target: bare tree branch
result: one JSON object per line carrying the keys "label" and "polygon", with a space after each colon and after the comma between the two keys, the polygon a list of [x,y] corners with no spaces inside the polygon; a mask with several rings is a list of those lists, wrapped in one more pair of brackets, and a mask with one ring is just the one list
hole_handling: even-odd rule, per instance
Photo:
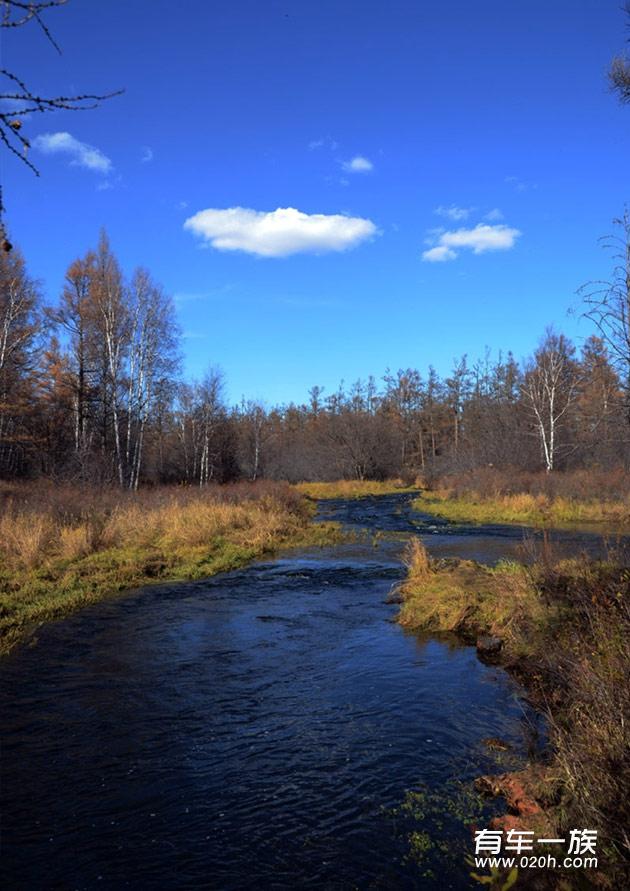
{"label": "bare tree branch", "polygon": [[21,2],[21,0],[0,0],[0,4],[4,9],[0,23],[0,27],[7,28],[19,27],[32,20],[36,21],[51,44],[61,55],[61,50],[41,16],[42,12],[48,9],[64,5],[68,0],[48,0],[44,2]]}
{"label": "bare tree branch", "polygon": [[630,212],[626,209],[622,218],[613,221],[621,230],[621,236],[609,236],[601,240],[604,246],[611,251],[615,262],[610,281],[598,281],[586,283],[578,291],[584,300],[585,308],[583,315],[594,323],[604,342],[610,351],[613,361],[619,372],[623,389],[627,417],[630,424]]}
{"label": "bare tree branch", "polygon": [[[38,167],[26,156],[31,142],[22,132],[23,120],[28,115],[62,110],[79,111],[94,109],[102,102],[124,92],[119,90],[103,94],[81,94],[73,96],[62,96],[46,97],[32,90],[23,79],[13,72],[3,68],[0,72],[0,78],[4,78],[5,90],[0,93],[0,142],[35,174],[39,175]],[[0,28],[17,28],[33,20],[41,28],[45,36],[58,52],[62,52],[41,16],[47,10],[65,5],[66,0],[0,0]],[[0,185],[0,220],[5,209]],[[4,250],[10,250],[10,244],[5,237],[3,243]],[[4,229],[0,221],[0,239],[4,236]]]}
{"label": "bare tree branch", "polygon": [[[630,102],[630,58],[625,55],[619,55],[614,57],[610,65],[608,73],[608,78],[611,90],[617,94],[620,101],[625,104]],[[627,1],[624,7],[628,19],[627,26],[630,31],[630,0]],[[630,44],[630,37],[628,41]]]}

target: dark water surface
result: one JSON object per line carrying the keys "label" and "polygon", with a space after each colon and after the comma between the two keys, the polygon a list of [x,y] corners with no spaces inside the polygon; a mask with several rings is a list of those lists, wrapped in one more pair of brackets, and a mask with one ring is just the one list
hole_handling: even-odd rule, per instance
{"label": "dark water surface", "polygon": [[[405,533],[421,532],[434,554],[493,560],[512,554],[522,541],[523,531],[498,527],[455,527],[410,512],[408,495],[324,503],[320,516],[387,533],[375,541],[369,536],[332,548],[307,550],[200,582],[165,584],[130,593],[43,628],[36,646],[20,648],[2,661],[2,887],[14,889],[355,889],[471,888],[458,844],[470,851],[470,831],[453,819],[440,829],[450,851],[432,850],[420,865],[410,854],[409,832],[435,829],[433,817],[416,822],[399,809],[409,789],[447,795],[453,784],[497,767],[481,740],[494,735],[510,741],[517,757],[525,754],[536,719],[505,672],[478,662],[474,649],[405,633],[393,621],[397,608],[383,602],[391,586],[403,573],[399,558]],[[585,542],[568,536],[566,547],[579,550]]]}

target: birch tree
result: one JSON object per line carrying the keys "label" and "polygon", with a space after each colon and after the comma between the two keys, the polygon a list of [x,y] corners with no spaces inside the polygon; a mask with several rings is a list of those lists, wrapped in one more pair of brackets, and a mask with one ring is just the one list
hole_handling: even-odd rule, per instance
{"label": "birch tree", "polygon": [[573,359],[574,348],[565,337],[548,330],[532,361],[526,364],[522,390],[523,399],[533,419],[535,431],[539,439],[546,471],[551,473],[556,465],[562,426],[567,423],[569,412],[578,396],[576,365]]}
{"label": "birch tree", "polygon": [[124,468],[126,485],[132,489],[137,489],[139,483],[146,429],[157,399],[166,382],[172,379],[178,368],[177,331],[172,302],[153,281],[146,270],[138,269],[133,278],[130,290],[129,321],[129,349],[128,353],[125,452]]}
{"label": "birch tree", "polygon": [[99,244],[95,259],[95,270],[92,282],[92,293],[97,312],[103,351],[103,418],[104,446],[106,441],[107,415],[111,414],[117,479],[122,487],[125,483],[125,472],[123,446],[121,434],[121,405],[124,364],[128,351],[130,332],[130,321],[128,309],[126,305],[122,275],[118,263],[111,250],[107,236],[103,231],[100,237]]}
{"label": "birch tree", "polygon": [[254,482],[261,476],[264,468],[264,456],[265,448],[272,434],[272,429],[264,405],[254,400],[242,401],[239,419],[242,428],[241,447],[241,465],[246,472],[249,479]]}

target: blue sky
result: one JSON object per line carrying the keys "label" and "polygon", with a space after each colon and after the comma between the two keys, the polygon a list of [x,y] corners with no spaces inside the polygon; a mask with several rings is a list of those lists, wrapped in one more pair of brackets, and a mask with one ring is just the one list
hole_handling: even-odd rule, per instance
{"label": "blue sky", "polygon": [[456,355],[482,356],[485,346],[527,355],[550,322],[580,340],[590,329],[567,311],[581,282],[608,274],[610,263],[597,241],[630,198],[630,113],[607,90],[605,75],[610,56],[624,48],[626,33],[620,0],[534,0],[526,4],[489,0],[451,2],[350,0],[209,3],[202,0],[73,0],[46,18],[64,52],[60,58],[34,26],[3,35],[5,64],[47,94],[127,90],[96,111],[35,116],[25,123],[40,179],[6,156],[1,160],[8,226],[50,301],[57,298],[68,262],[94,245],[103,225],[124,267],[146,266],[177,300],[188,375],[200,375],[210,363],[224,368],[230,399],[263,398],[269,402],[302,401],[314,383],[333,391],[339,382],[403,367],[449,369]]}

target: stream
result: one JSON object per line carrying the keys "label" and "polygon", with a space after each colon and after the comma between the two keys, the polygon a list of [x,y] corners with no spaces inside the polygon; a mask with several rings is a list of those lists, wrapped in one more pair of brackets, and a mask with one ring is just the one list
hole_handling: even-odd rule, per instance
{"label": "stream", "polygon": [[[505,671],[479,662],[474,649],[447,638],[418,637],[395,624],[396,607],[385,602],[391,586],[405,574],[400,555],[408,534],[420,534],[433,555],[466,557],[491,563],[522,551],[524,531],[516,527],[452,525],[412,511],[408,493],[356,500],[321,502],[318,518],[337,520],[358,531],[353,540],[331,547],[289,551],[280,557],[196,582],[159,584],[112,598],[39,630],[36,644],[19,647],[2,660],[2,888],[11,889],[345,889],[475,888],[463,856],[473,852],[470,826],[466,826],[467,787],[478,774],[519,765],[544,736],[544,726]],[[593,535],[558,533],[559,545],[569,552],[598,547]],[[503,759],[482,742],[498,736],[512,747]],[[480,828],[500,804],[490,803],[475,817]]]}

